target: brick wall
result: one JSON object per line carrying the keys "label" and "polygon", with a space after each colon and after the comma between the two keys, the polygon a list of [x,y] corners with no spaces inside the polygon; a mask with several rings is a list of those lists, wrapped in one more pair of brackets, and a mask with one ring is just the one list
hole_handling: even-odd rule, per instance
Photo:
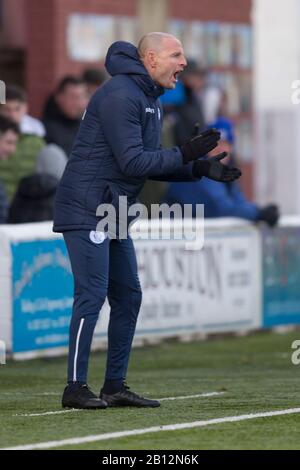
{"label": "brick wall", "polygon": [[194,19],[198,19],[202,21],[206,21],[221,20],[225,22],[235,22],[250,23],[250,17],[252,0],[176,0],[170,0],[169,12],[171,17],[190,20]]}
{"label": "brick wall", "polygon": [[29,97],[31,113],[39,116],[45,99],[51,91],[59,79],[66,74],[76,74],[89,64],[83,64],[71,61],[67,56],[66,45],[66,31],[67,19],[70,14],[74,12],[104,14],[134,15],[135,11],[135,0],[42,0],[27,0],[26,16],[28,45],[27,56],[26,83]]}
{"label": "brick wall", "polygon": [[25,14],[24,16],[25,8],[25,4],[26,0],[3,0],[3,23],[0,27],[0,44],[1,48],[8,46],[11,48],[26,48],[26,35]]}
{"label": "brick wall", "polygon": [[[5,29],[0,37],[2,46],[5,35],[6,45],[13,47],[23,47],[26,52],[25,76],[30,105],[30,112],[34,115],[39,116],[46,98],[53,89],[59,79],[66,74],[78,74],[87,66],[97,64],[80,63],[70,60],[67,54],[66,45],[66,31],[68,15],[75,13],[113,14],[135,16],[136,12],[136,0],[6,0],[5,12],[10,24],[6,23]],[[211,21],[215,20],[246,23],[250,22],[252,0],[169,0],[169,17],[191,20]],[[243,166],[244,176],[243,180],[247,194],[251,195],[252,181],[252,163]]]}
{"label": "brick wall", "polygon": [[[136,11],[136,0],[27,0],[26,6],[27,42],[28,46],[27,52],[26,85],[29,96],[31,112],[35,115],[40,114],[44,100],[60,78],[67,73],[77,74],[87,66],[96,64],[79,63],[68,59],[66,47],[66,29],[68,16],[75,12],[81,13],[112,14],[134,16]],[[250,14],[251,0],[200,0],[170,0],[169,9],[170,17],[174,17],[187,19],[216,20],[244,22],[250,22]]]}

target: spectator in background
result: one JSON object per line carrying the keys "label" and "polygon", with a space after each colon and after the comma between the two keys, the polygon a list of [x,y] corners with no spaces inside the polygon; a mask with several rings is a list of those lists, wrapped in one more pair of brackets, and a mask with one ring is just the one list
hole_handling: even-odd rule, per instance
{"label": "spectator in background", "polygon": [[0,170],[1,178],[4,184],[9,200],[13,198],[21,179],[25,176],[35,172],[37,153],[44,147],[45,142],[41,136],[43,135],[43,127],[41,123],[27,114],[28,107],[26,94],[21,88],[13,86],[7,86],[6,93],[6,103],[0,106],[0,114],[14,121],[20,129],[21,133],[16,150],[9,159],[0,161]]}
{"label": "spectator in background", "polygon": [[[0,115],[0,163],[6,160],[15,153],[19,135],[19,129],[16,123],[3,116]],[[0,223],[6,223],[7,219],[8,209],[9,204],[8,199],[5,188],[1,180],[0,181]]]}
{"label": "spectator in background", "polygon": [[9,212],[8,223],[22,223],[46,221],[53,219],[53,215],[54,199],[57,187],[67,162],[67,157],[65,153],[61,148],[54,144],[49,144],[44,147],[37,156],[36,168],[36,172],[21,179],[14,197],[11,204]]}
{"label": "spectator in background", "polygon": [[59,147],[55,144],[48,144],[41,150],[37,156],[36,169],[36,173],[41,174],[45,173],[54,177],[58,180],[60,180],[62,176],[64,170],[68,159],[66,153]]}
{"label": "spectator in background", "polygon": [[49,221],[53,219],[53,211],[55,195],[59,180],[52,175],[44,173],[40,174],[33,174],[25,177],[21,180],[9,210],[8,223],[25,223],[34,222]]}
{"label": "spectator in background", "polygon": [[[160,101],[163,107],[163,121],[161,140],[163,147],[172,147],[176,145],[175,129],[175,125],[179,118],[177,110],[183,107],[186,101],[186,95],[184,85],[179,81],[178,81],[175,88],[173,89],[166,90],[164,94],[160,97]],[[195,122],[194,121],[189,133],[191,133],[191,129],[193,129]]]}
{"label": "spectator in background", "polygon": [[72,76],[65,76],[59,83],[54,95],[49,98],[46,104],[43,116],[43,121],[46,128],[46,139],[47,143],[54,143],[63,149],[65,153],[69,156],[83,115],[87,105],[88,99],[85,83],[82,79]]}
{"label": "spectator in background", "polygon": [[91,98],[91,97],[94,93],[106,80],[107,76],[104,70],[98,69],[85,69],[83,72],[82,77],[87,89],[88,97]]}
{"label": "spectator in background", "polygon": [[199,131],[204,130],[205,124],[201,102],[198,98],[198,95],[203,87],[203,71],[194,60],[188,60],[188,65],[182,73],[180,78],[184,88],[185,100],[178,106],[176,106],[176,110],[177,118],[174,126],[175,140],[175,145],[181,146],[191,138],[191,131],[194,127],[195,123],[199,123]]}
{"label": "spectator in background", "polygon": [[4,115],[17,123],[19,127],[22,134],[32,135],[44,138],[46,133],[45,128],[41,121],[33,117],[28,114],[28,102],[26,92],[22,88],[12,85],[8,85],[6,91],[6,104],[1,107],[1,111]]}
{"label": "spectator in background", "polygon": [[203,86],[197,93],[197,97],[201,104],[203,112],[204,121],[206,125],[212,124],[217,118],[220,112],[220,110],[223,106],[223,102],[224,94],[223,90],[219,87],[210,83],[208,77],[209,74],[207,70],[203,72]]}
{"label": "spectator in background", "polygon": [[[205,218],[220,217],[238,217],[253,221],[264,221],[271,227],[276,225],[279,218],[279,211],[277,205],[271,204],[264,207],[260,207],[246,198],[236,182],[228,183],[218,183],[205,177],[194,183],[170,183],[165,199],[168,204],[179,203],[183,206],[185,204],[193,204],[193,217],[196,213],[196,204],[204,204],[204,214]],[[234,135],[232,123],[227,118],[219,118],[210,126],[221,132],[221,139],[217,148],[208,155],[213,156],[221,152],[228,152],[229,155],[222,162],[232,165],[231,157],[234,141]]]}

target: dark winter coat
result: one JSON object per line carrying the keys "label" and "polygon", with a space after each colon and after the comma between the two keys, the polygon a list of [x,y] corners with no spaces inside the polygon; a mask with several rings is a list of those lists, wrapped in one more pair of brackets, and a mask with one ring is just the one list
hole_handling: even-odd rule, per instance
{"label": "dark winter coat", "polygon": [[52,175],[44,174],[33,174],[22,179],[19,186],[10,208],[9,213],[8,223],[23,223],[47,221],[48,220],[53,220],[53,210],[55,194],[59,180]]}
{"label": "dark winter coat", "polygon": [[63,231],[75,229],[86,229],[95,230],[99,219],[96,215],[96,209],[100,203],[110,203],[116,206],[119,196],[127,196],[129,205],[133,204],[147,179],[192,180],[191,165],[183,165],[180,148],[160,149],[160,141],[162,118],[162,110],[158,98],[165,90],[153,82],[139,57],[136,47],[129,43],[120,41],[113,44],[109,49],[106,60],[106,67],[112,78],[99,88],[91,99],[83,119],[69,160],[57,191],[54,221],[54,231]]}

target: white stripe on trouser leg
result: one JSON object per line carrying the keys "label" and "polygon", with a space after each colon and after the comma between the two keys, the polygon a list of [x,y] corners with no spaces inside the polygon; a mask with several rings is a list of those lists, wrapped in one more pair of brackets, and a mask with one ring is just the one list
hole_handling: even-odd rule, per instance
{"label": "white stripe on trouser leg", "polygon": [[82,318],[80,322],[76,340],[76,344],[75,351],[73,369],[73,380],[74,382],[77,381],[77,361],[79,345],[80,337],[83,326],[84,320],[84,318]]}

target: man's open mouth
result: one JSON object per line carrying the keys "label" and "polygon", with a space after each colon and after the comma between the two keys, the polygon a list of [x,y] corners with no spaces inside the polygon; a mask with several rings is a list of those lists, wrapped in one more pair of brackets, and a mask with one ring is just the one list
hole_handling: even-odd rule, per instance
{"label": "man's open mouth", "polygon": [[183,70],[184,69],[180,69],[176,71],[173,75],[173,77],[174,81],[176,81],[177,83],[178,79],[179,75],[180,75]]}

